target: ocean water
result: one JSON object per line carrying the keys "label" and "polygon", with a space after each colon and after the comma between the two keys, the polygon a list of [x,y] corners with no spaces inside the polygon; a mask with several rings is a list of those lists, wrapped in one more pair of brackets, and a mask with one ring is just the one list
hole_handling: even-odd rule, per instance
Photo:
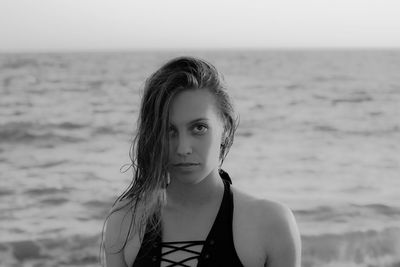
{"label": "ocean water", "polygon": [[304,267],[357,266],[400,266],[400,50],[345,50],[267,51],[227,51],[99,53],[0,54],[0,266],[97,266],[101,231],[106,214],[115,199],[129,184],[131,172],[121,172],[124,164],[129,163],[128,153],[136,122],[144,79],[164,62],[172,57],[180,55],[195,55],[210,61],[223,73],[241,120],[234,145],[224,164],[224,168],[232,177],[234,186],[259,197],[273,199],[287,204],[295,214],[302,237]]}

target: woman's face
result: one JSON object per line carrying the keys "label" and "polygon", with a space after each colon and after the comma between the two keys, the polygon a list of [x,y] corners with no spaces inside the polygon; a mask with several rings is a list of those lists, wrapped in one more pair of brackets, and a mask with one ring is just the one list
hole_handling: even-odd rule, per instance
{"label": "woman's face", "polygon": [[195,184],[200,182],[218,168],[221,142],[223,131],[223,123],[218,114],[215,97],[207,90],[201,89],[194,89],[181,92],[175,96],[171,104],[169,116],[170,123],[169,138],[170,146],[169,151],[169,171],[171,178],[171,182],[178,181],[184,183],[188,183]]}

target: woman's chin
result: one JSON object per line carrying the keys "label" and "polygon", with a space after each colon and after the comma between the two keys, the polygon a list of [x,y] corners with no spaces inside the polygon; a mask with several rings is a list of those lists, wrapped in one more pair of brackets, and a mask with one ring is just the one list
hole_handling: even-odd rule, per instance
{"label": "woman's chin", "polygon": [[205,178],[198,172],[175,172],[170,174],[171,176],[171,182],[172,182],[176,181],[180,183],[189,185],[190,184],[197,184],[203,180]]}

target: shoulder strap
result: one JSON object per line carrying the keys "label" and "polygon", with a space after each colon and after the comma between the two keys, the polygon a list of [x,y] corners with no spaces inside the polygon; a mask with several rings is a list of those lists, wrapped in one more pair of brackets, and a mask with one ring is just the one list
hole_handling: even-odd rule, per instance
{"label": "shoulder strap", "polygon": [[228,182],[230,183],[228,184],[232,184],[232,181],[228,173],[223,170],[224,169],[219,169],[219,174],[222,179]]}

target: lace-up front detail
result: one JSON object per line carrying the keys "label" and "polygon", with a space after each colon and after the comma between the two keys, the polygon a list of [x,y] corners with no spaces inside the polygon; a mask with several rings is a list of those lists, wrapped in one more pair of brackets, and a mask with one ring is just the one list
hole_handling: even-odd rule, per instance
{"label": "lace-up front detail", "polygon": [[[161,264],[161,267],[173,267],[177,266],[182,267],[186,267],[197,266],[198,261],[200,257],[202,249],[206,241],[175,241],[173,242],[162,242],[160,245],[162,249],[160,260]],[[183,255],[182,259],[177,257],[177,251],[182,257]]]}

